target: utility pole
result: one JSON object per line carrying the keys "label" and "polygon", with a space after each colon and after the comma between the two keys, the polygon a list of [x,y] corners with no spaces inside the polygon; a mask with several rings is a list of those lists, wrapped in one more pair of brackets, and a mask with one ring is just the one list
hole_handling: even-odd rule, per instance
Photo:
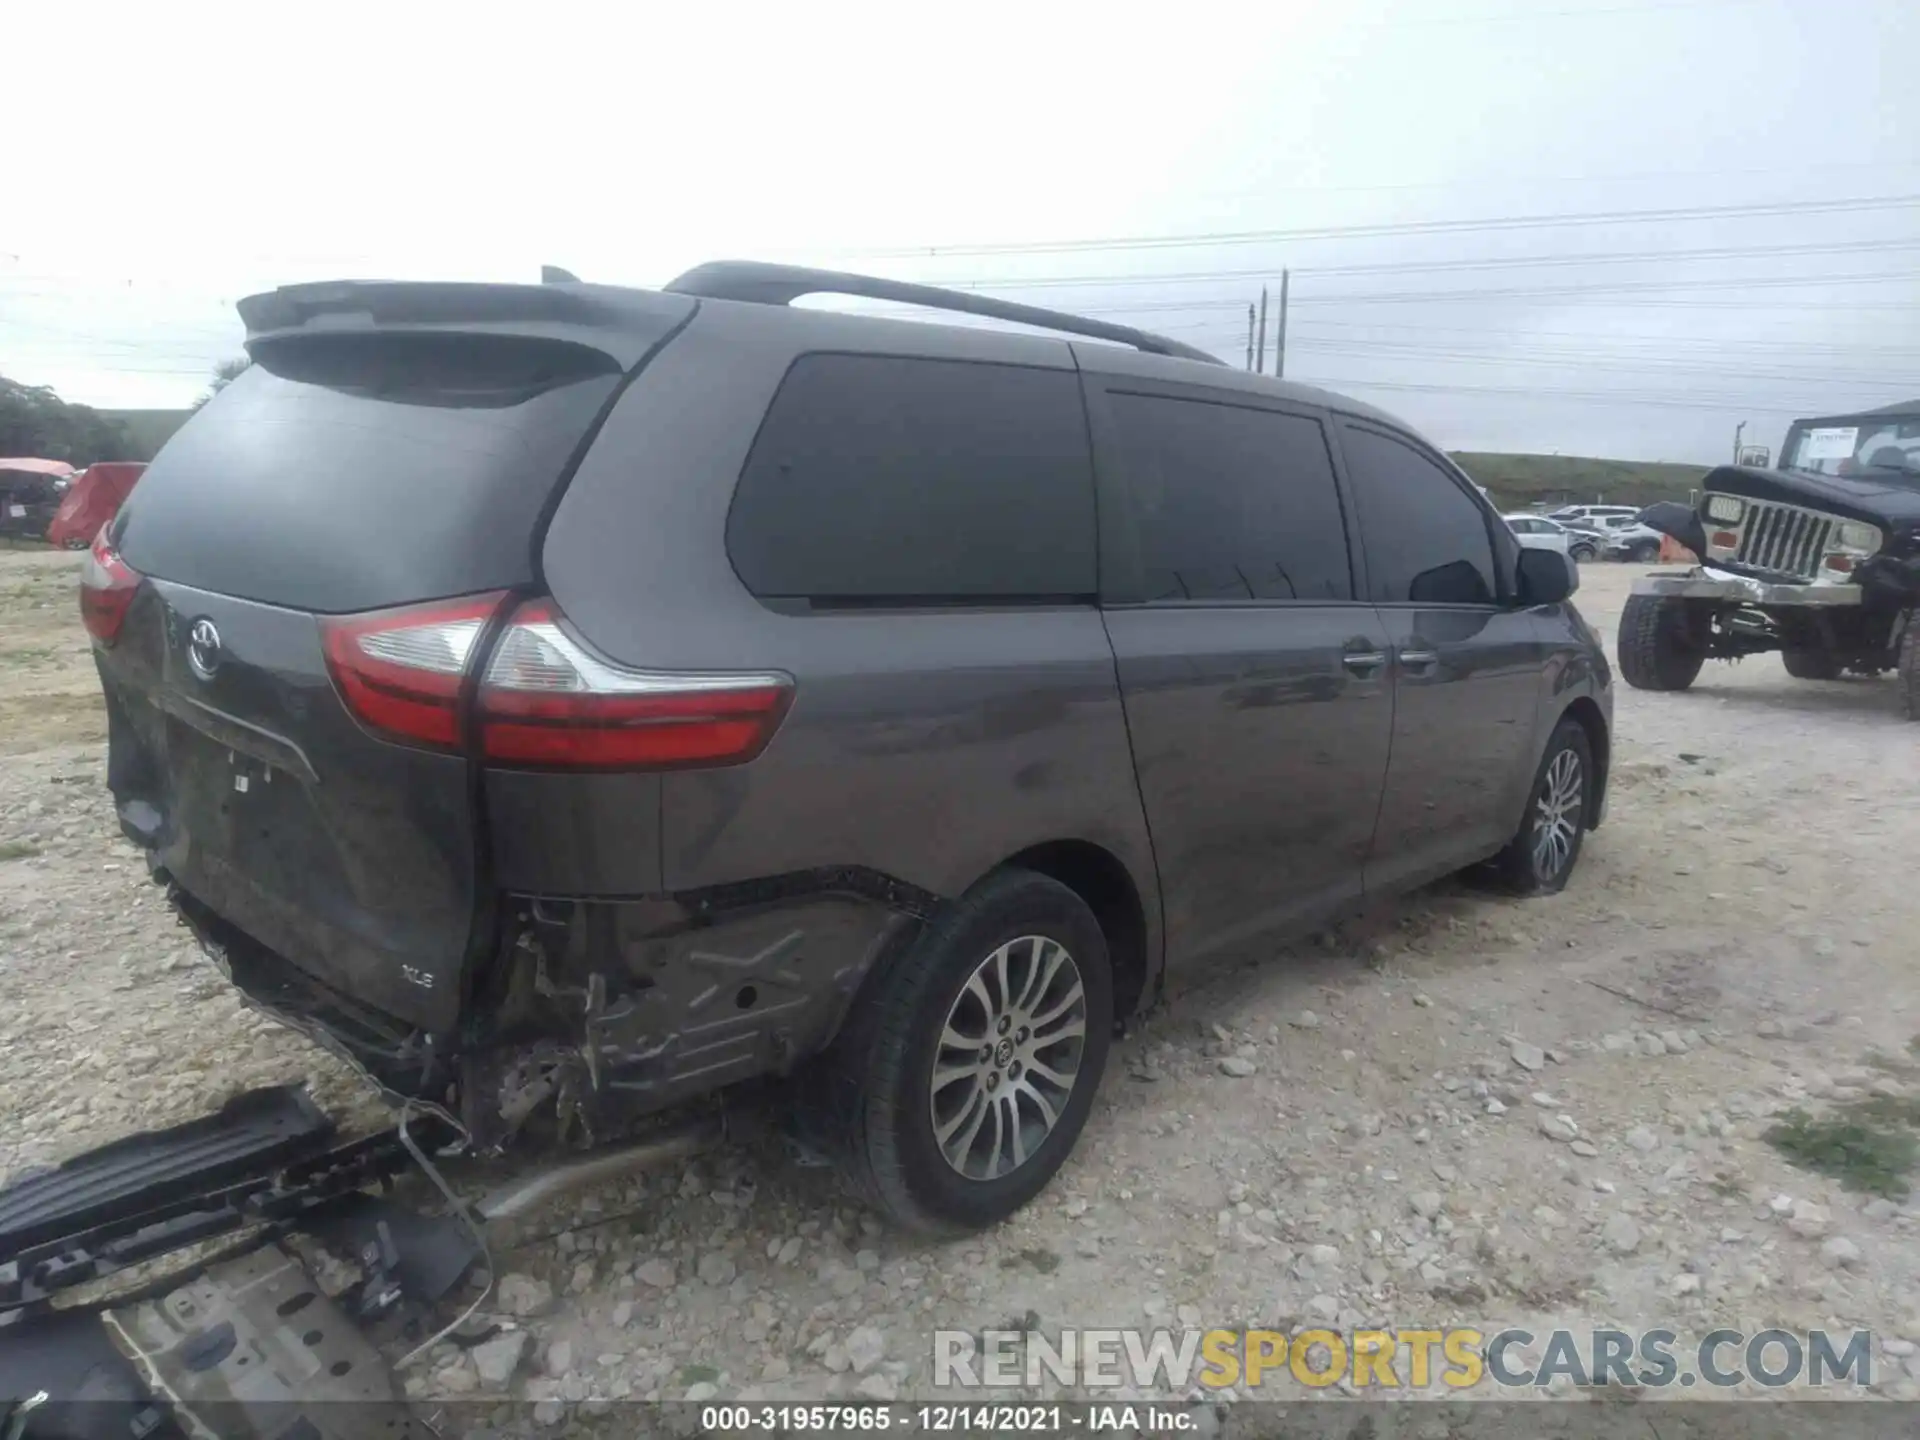
{"label": "utility pole", "polygon": [[1268,296],[1267,288],[1263,286],[1260,296],[1256,348],[1256,362],[1254,368],[1255,373],[1264,373],[1266,358],[1266,339]]}
{"label": "utility pole", "polygon": [[1246,369],[1252,372],[1254,365],[1255,324],[1255,306],[1249,302],[1248,313],[1248,326],[1246,348]]}
{"label": "utility pole", "polygon": [[1288,313],[1290,271],[1283,269],[1276,329],[1275,367],[1275,377],[1284,377],[1285,353]]}
{"label": "utility pole", "polygon": [[1736,427],[1733,445],[1733,461],[1737,464],[1740,458],[1741,440],[1747,422],[1741,421]]}

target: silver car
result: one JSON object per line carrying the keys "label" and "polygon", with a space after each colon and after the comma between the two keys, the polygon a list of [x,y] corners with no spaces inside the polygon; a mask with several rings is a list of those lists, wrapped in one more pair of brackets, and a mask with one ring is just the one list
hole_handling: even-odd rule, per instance
{"label": "silver car", "polygon": [[1548,550],[1568,556],[1577,561],[1588,561],[1597,557],[1601,548],[1600,537],[1592,532],[1565,526],[1547,517],[1533,514],[1510,514],[1502,517],[1523,547]]}

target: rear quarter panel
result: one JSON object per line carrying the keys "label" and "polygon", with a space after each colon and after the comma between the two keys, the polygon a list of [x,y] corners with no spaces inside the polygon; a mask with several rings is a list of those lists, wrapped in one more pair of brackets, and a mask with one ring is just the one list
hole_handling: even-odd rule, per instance
{"label": "rear quarter panel", "polygon": [[659,868],[624,877],[636,893],[656,885],[675,893],[831,867],[863,866],[941,896],[954,896],[1006,858],[1038,843],[1075,838],[1108,848],[1129,868],[1149,917],[1149,955],[1159,963],[1158,896],[1110,649],[1098,610],[1087,607],[786,613],[762,605],[740,583],[725,554],[725,523],[735,483],[775,390],[795,357],[813,351],[888,353],[1073,368],[1069,348],[1053,340],[710,302],[621,399],[554,515],[542,556],[547,587],[587,639],[623,664],[670,669],[780,669],[796,677],[795,703],[770,747],[749,766],[669,773],[659,779]]}

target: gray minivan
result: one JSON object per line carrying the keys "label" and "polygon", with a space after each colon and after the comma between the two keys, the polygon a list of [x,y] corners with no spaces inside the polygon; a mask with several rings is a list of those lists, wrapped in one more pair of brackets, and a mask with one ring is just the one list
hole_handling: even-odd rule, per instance
{"label": "gray minivan", "polygon": [[[89,557],[82,600],[110,715],[110,782],[120,819],[182,916],[248,998],[337,1049],[385,1089],[455,1115],[476,1147],[592,1142],[665,1108],[755,1077],[789,1077],[800,1115],[885,1211],[923,1229],[984,1226],[1032,1198],[1062,1163],[1084,1123],[1118,1022],[1157,992],[1165,967],[1318,922],[1356,902],[1485,862],[1525,893],[1559,890],[1602,813],[1610,748],[1611,676],[1562,556],[1522,549],[1466,475],[1392,417],[1334,394],[1233,370],[1188,347],[1135,330],[934,289],[784,267],[722,263],[652,293],[564,281],[536,286],[351,283],[290,287],[241,302],[253,364],[172,438]],[[1020,322],[1050,335],[832,313],[787,302],[829,291]]]}

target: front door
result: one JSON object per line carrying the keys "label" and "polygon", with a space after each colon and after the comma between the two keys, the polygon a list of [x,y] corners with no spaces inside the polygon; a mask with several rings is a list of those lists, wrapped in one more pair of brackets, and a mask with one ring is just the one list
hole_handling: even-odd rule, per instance
{"label": "front door", "polygon": [[1112,377],[1088,380],[1103,500],[1105,614],[1163,894],[1169,958],[1185,959],[1311,919],[1357,897],[1386,771],[1392,711],[1388,636],[1374,607],[1357,597],[1341,500],[1321,416],[1254,395]]}
{"label": "front door", "polygon": [[1368,889],[1399,889],[1470,864],[1502,846],[1516,825],[1528,781],[1546,659],[1546,639],[1533,615],[1513,602],[1512,543],[1496,545],[1498,517],[1473,494],[1469,482],[1413,439],[1361,421],[1342,421],[1340,443],[1359,515],[1371,592],[1389,636],[1395,701],[1390,765],[1367,872]]}

